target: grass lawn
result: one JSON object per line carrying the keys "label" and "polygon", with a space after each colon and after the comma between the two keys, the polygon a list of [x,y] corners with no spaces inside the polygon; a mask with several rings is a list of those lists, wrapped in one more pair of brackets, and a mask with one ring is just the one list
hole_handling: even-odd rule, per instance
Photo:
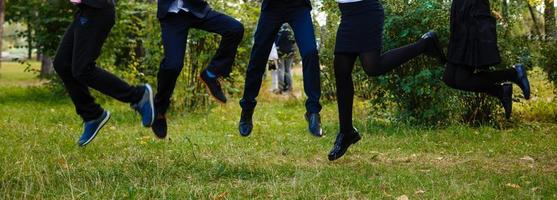
{"label": "grass lawn", "polygon": [[10,78],[4,64],[0,81],[0,199],[153,199],[402,199],[403,195],[411,199],[557,199],[557,124],[541,120],[519,121],[513,127],[500,130],[489,127],[472,128],[459,125],[438,129],[424,129],[413,127],[385,125],[366,121],[365,103],[358,101],[355,115],[359,120],[355,121],[363,136],[363,140],[352,148],[346,156],[335,162],[328,162],[326,156],[333,143],[336,129],[336,106],[330,103],[325,105],[322,113],[326,137],[316,138],[307,133],[302,98],[274,102],[271,95],[263,95],[255,115],[255,130],[249,138],[240,137],[236,130],[240,109],[235,98],[226,105],[216,105],[206,112],[192,113],[174,113],[169,116],[169,139],[157,140],[149,130],[141,127],[139,118],[127,105],[113,101],[102,101],[103,106],[112,111],[113,117],[93,142],[85,148],[78,148],[76,142],[81,130],[80,122],[68,97],[54,94],[43,88],[30,87],[26,84],[14,83],[28,78]]}
{"label": "grass lawn", "polygon": [[[21,64],[17,62],[2,62],[2,65],[0,69],[0,86],[24,86],[35,85],[40,84],[41,81],[34,78],[38,75],[30,72],[25,72],[27,66]],[[40,63],[35,61],[28,63],[31,65],[31,69],[40,69]]]}

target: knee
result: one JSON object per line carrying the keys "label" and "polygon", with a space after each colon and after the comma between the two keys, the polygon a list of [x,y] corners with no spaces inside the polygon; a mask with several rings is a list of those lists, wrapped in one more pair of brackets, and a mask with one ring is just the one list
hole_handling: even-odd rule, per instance
{"label": "knee", "polygon": [[57,74],[58,73],[60,75],[70,75],[71,73],[71,63],[69,63],[60,59],[56,57],[55,58],[53,62],[53,67]]}
{"label": "knee", "polygon": [[181,59],[173,58],[164,58],[161,64],[160,68],[161,70],[172,71],[180,71],[183,67],[184,64],[182,63],[185,62]]}
{"label": "knee", "polygon": [[383,74],[379,71],[373,68],[365,67],[363,68],[365,73],[367,73],[365,74],[372,77],[376,77],[381,75]]}
{"label": "knee", "polygon": [[239,22],[234,23],[230,28],[226,33],[225,36],[239,43],[243,38],[243,37],[245,30],[243,24]]}
{"label": "knee", "polygon": [[72,72],[71,70],[72,77],[79,81],[85,81],[89,80],[90,75],[92,74],[90,70],[92,68],[86,67],[72,67]]}
{"label": "knee", "polygon": [[464,89],[463,84],[466,81],[461,78],[452,76],[448,76],[446,73],[443,77],[442,81],[448,86],[451,88],[459,90],[463,90]]}
{"label": "knee", "polygon": [[458,87],[455,81],[453,81],[455,80],[451,78],[445,74],[442,79],[442,80],[447,86],[452,88],[454,89],[458,89]]}
{"label": "knee", "polygon": [[318,56],[318,51],[316,47],[311,47],[313,48],[305,49],[300,49],[300,53],[302,58],[313,58],[313,57],[317,58]]}
{"label": "knee", "polygon": [[380,71],[378,67],[375,67],[379,64],[377,63],[365,60],[363,60],[361,64],[363,69],[366,74],[367,75],[372,77],[376,77],[382,75],[383,73],[384,72]]}

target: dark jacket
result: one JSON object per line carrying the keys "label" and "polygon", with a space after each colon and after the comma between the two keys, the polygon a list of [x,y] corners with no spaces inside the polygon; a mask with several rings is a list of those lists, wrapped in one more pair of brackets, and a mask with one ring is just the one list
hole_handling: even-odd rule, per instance
{"label": "dark jacket", "polygon": [[484,68],[495,65],[501,62],[497,43],[496,20],[491,13],[490,5],[488,0],[453,0],[451,10],[450,27],[451,31],[448,50],[448,61],[455,64],[465,65],[474,68]]}
{"label": "dark jacket", "polygon": [[[199,18],[204,18],[211,9],[207,2],[203,0],[183,0],[183,4],[184,8],[188,9],[190,13]],[[157,17],[160,19],[164,18],[167,14],[170,7],[175,0],[158,0],[158,4]]]}
{"label": "dark jacket", "polygon": [[114,1],[112,0],[82,0],[82,2],[81,3],[88,6],[96,8],[104,8],[110,6],[114,6]]}
{"label": "dark jacket", "polygon": [[292,36],[291,32],[287,29],[282,29],[277,35],[277,37],[275,41],[275,44],[278,48],[279,54],[285,54],[292,53],[294,50],[294,40],[292,40]]}
{"label": "dark jacket", "polygon": [[[263,0],[262,5],[262,10],[266,10],[268,8],[269,2],[274,1],[286,1],[284,0]],[[309,0],[304,0],[306,5],[311,8],[311,1]]]}

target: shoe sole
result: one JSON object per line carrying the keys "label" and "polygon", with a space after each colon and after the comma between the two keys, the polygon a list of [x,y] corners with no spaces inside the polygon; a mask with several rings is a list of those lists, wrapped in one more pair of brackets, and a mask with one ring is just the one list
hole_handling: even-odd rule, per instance
{"label": "shoe sole", "polygon": [[165,139],[166,138],[168,133],[167,133],[162,137],[160,136],[152,129],[153,134],[157,137],[155,138],[161,139]]}
{"label": "shoe sole", "polygon": [[110,119],[111,115],[109,111],[107,111],[107,115],[103,120],[99,126],[95,131],[93,134],[93,136],[88,140],[82,144],[78,145],[81,147],[84,147],[90,143],[97,135],[104,126],[109,119]]}
{"label": "shoe sole", "polygon": [[[335,158],[332,158],[328,156],[328,160],[330,161],[334,161],[339,159],[345,155],[346,155],[347,151],[348,153],[348,148],[347,148],[345,152],[340,156]],[[361,140],[361,137],[357,138],[356,140],[352,141],[350,146],[348,147],[351,147],[351,146],[356,144],[357,143]]]}
{"label": "shoe sole", "polygon": [[323,135],[323,131],[324,130],[320,129],[319,134],[315,135],[317,134],[313,134],[310,130],[310,134],[316,137],[320,137],[319,138],[323,137],[324,133]]}
{"label": "shoe sole", "polygon": [[356,144],[357,143],[361,140],[361,136],[356,139],[357,140],[352,141],[352,145]]}
{"label": "shoe sole", "polygon": [[152,87],[148,84],[145,85],[148,91],[149,95],[149,105],[151,109],[151,119],[150,123],[146,125],[145,124],[141,124],[145,127],[151,127],[153,124],[155,120],[155,114],[154,101],[154,97]]}
{"label": "shoe sole", "polygon": [[[318,137],[320,138],[324,136],[323,131],[323,130],[321,127],[319,131],[320,131],[319,134],[314,134],[309,127],[308,130],[312,136]],[[306,116],[304,116],[306,120],[306,122],[310,123],[309,122],[309,118]]]}
{"label": "shoe sole", "polygon": [[240,128],[239,126],[238,128],[239,133],[242,137],[246,137],[250,136],[253,130],[253,123],[252,121],[250,131],[248,133],[244,134],[242,132]]}
{"label": "shoe sole", "polygon": [[226,104],[226,102],[219,99],[215,96],[209,88],[208,84],[203,79],[200,74],[198,77],[198,78],[204,85],[209,94],[218,102],[222,104]]}

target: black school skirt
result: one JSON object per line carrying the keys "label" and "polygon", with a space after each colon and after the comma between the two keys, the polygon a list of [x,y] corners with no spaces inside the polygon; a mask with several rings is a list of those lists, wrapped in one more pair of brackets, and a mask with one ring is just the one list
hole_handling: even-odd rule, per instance
{"label": "black school skirt", "polygon": [[499,51],[497,44],[496,19],[491,14],[490,5],[488,0],[453,0],[451,10],[450,28],[451,30],[447,57],[449,62],[466,66],[476,69],[480,69],[495,65],[501,62]]}
{"label": "black school skirt", "polygon": [[337,32],[335,48],[335,53],[360,53],[381,50],[382,46],[382,41],[384,22],[384,10],[382,5],[379,0],[362,0],[364,1],[349,3],[339,3],[339,7],[341,12],[341,21]]}

